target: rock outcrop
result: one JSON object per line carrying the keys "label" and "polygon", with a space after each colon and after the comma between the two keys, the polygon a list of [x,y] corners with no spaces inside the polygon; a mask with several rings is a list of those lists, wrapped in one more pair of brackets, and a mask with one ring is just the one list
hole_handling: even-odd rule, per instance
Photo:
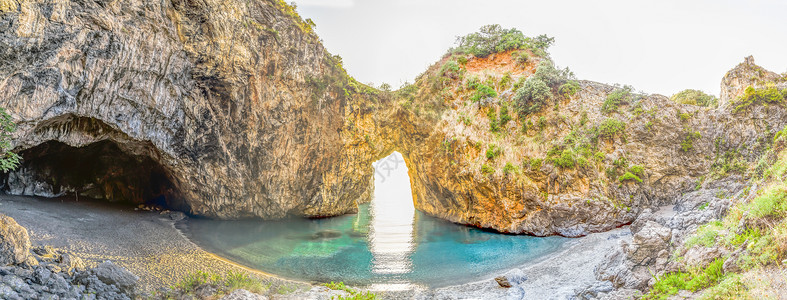
{"label": "rock outcrop", "polygon": [[[704,182],[706,176],[727,177],[726,162],[751,163],[766,146],[773,132],[787,125],[785,105],[753,105],[744,111],[732,110],[728,104],[752,83],[751,74],[759,75],[756,88],[782,77],[756,66],[751,58],[726,75],[722,83],[722,104],[719,109],[677,104],[660,95],[645,95],[630,91],[612,112],[604,109],[607,97],[621,88],[582,80],[573,93],[555,92],[547,105],[532,113],[501,122],[496,119],[504,107],[513,107],[515,84],[534,74],[544,57],[533,54],[524,65],[516,64],[511,52],[496,53],[485,58],[446,56],[411,84],[395,92],[380,91],[361,84],[345,74],[339,57],[328,54],[308,22],[301,20],[293,8],[279,0],[243,2],[210,0],[199,2],[177,0],[152,3],[136,0],[63,2],[43,0],[5,1],[0,12],[0,102],[19,124],[12,143],[24,159],[21,167],[2,178],[2,189],[10,193],[46,196],[71,195],[163,205],[193,214],[226,219],[253,217],[272,219],[288,216],[327,217],[356,211],[358,203],[369,201],[373,187],[371,163],[397,150],[403,154],[410,173],[415,208],[450,221],[512,233],[578,236],[631,223],[644,210],[669,203]],[[470,101],[475,92],[468,80],[473,77],[492,85],[498,95]],[[443,67],[450,62],[456,70],[446,73]]]}
{"label": "rock outcrop", "polygon": [[11,218],[4,215],[0,215],[0,266],[19,264],[26,262],[28,255],[31,246],[27,230]]}
{"label": "rock outcrop", "polygon": [[354,159],[342,136],[348,100],[357,94],[341,66],[341,59],[327,54],[308,24],[301,20],[290,6],[278,0],[229,3],[225,1],[167,1],[159,3],[131,0],[113,2],[26,0],[4,5],[0,17],[0,105],[7,109],[18,125],[13,144],[24,160],[20,169],[6,176],[3,187],[10,193],[49,196],[77,194],[94,198],[156,203],[200,215],[223,218],[261,217],[274,219],[288,215],[329,216],[356,211],[356,201],[368,201],[372,167]]}
{"label": "rock outcrop", "polygon": [[[768,148],[774,133],[787,125],[787,111],[784,104],[772,105],[752,104],[743,110],[678,104],[661,95],[643,95],[630,90],[615,110],[604,111],[608,97],[626,89],[588,81],[579,81],[578,91],[572,95],[554,95],[548,107],[526,116],[514,115],[496,131],[492,129],[505,106],[513,110],[516,89],[510,84],[533,75],[538,59],[512,73],[509,66],[514,63],[507,52],[490,58],[469,58],[462,77],[445,76],[444,66],[456,60],[456,56],[447,56],[419,77],[409,93],[406,88],[397,92],[398,107],[386,115],[375,111],[378,126],[384,129],[387,121],[397,128],[377,135],[370,130],[367,135],[390,138],[372,141],[376,144],[387,144],[403,153],[409,169],[416,208],[429,214],[455,222],[512,233],[575,236],[611,229],[632,222],[644,210],[676,203],[677,198],[715,180],[741,174]],[[472,78],[496,86],[499,96],[470,102],[475,91],[468,83]],[[729,73],[724,82],[729,89],[744,90],[749,81],[733,80]],[[762,69],[752,64],[737,66],[741,74],[749,74],[744,69]],[[474,70],[471,65],[492,66]],[[630,172],[638,173],[632,177],[623,177]]]}
{"label": "rock outcrop", "polygon": [[[11,218],[0,214],[0,219],[4,234],[0,234],[0,245],[19,244],[12,255],[14,260],[0,267],[0,298],[12,300],[32,299],[131,299],[135,297],[138,278],[124,269],[116,266],[108,261],[101,264],[96,268],[88,269],[80,258],[70,253],[47,246],[30,248],[30,242],[25,228],[19,225]],[[5,234],[8,227],[13,227],[17,231],[25,234],[9,235]],[[7,259],[5,251],[0,254],[0,259]]]}

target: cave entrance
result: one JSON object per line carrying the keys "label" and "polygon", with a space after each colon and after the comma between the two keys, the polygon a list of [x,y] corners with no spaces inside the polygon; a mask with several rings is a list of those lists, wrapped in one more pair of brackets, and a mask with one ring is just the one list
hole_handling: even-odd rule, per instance
{"label": "cave entrance", "polygon": [[123,151],[114,141],[104,140],[81,147],[73,147],[58,141],[49,141],[20,152],[22,159],[20,167],[16,170],[2,175],[3,190],[9,194],[29,195],[49,197],[70,196],[83,197],[135,204],[144,204],[183,210],[183,203],[176,187],[163,167],[148,156],[130,154]]}
{"label": "cave entrance", "polygon": [[[407,166],[401,154],[396,151],[388,156],[374,163],[374,196],[370,205],[371,223],[369,238],[370,249],[373,256],[372,269],[374,273],[384,275],[404,274],[412,271],[412,261],[411,256],[415,248],[414,235],[415,212]],[[397,282],[388,282],[386,289],[396,289]]]}

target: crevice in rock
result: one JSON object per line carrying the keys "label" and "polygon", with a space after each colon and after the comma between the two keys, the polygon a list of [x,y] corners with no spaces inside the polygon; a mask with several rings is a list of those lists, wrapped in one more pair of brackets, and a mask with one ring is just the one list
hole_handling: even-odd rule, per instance
{"label": "crevice in rock", "polygon": [[17,170],[1,175],[2,190],[11,194],[45,196],[45,197],[74,196],[137,204],[155,205],[172,209],[188,211],[187,206],[168,171],[160,164],[148,156],[132,154],[123,151],[116,142],[109,140],[103,140],[81,147],[73,147],[58,141],[48,141],[20,152],[23,159],[21,165]]}

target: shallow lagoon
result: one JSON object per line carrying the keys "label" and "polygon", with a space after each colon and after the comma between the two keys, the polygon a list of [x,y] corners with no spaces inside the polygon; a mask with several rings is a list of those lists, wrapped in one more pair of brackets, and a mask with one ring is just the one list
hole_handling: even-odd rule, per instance
{"label": "shallow lagoon", "polygon": [[348,284],[384,289],[407,289],[415,285],[439,287],[476,281],[514,267],[537,261],[541,257],[557,250],[568,238],[506,235],[455,224],[426,215],[413,209],[407,170],[404,164],[381,166],[382,161],[375,164],[375,198],[371,204],[359,205],[359,214],[323,219],[291,219],[279,221],[222,221],[193,218],[181,225],[184,232],[195,243],[207,250],[242,265],[286,278],[316,282],[342,281]]}

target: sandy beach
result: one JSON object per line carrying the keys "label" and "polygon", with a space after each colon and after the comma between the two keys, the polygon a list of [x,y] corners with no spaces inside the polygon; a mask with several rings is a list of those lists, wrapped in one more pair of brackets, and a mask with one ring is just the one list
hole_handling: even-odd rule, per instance
{"label": "sandy beach", "polygon": [[[49,245],[72,252],[94,264],[110,259],[140,277],[141,288],[150,293],[177,283],[185,276],[196,271],[205,271],[223,274],[231,270],[249,272],[267,283],[271,283],[270,296],[277,298],[329,298],[323,287],[314,287],[308,283],[286,280],[234,264],[201,249],[182,235],[174,226],[174,222],[168,215],[155,211],[136,210],[130,206],[109,204],[102,202],[68,199],[48,199],[32,197],[0,195],[0,212],[14,218],[29,231],[34,245]],[[379,297],[391,299],[520,299],[524,298],[565,299],[575,295],[574,291],[595,283],[593,269],[609,251],[618,245],[621,239],[630,238],[629,230],[625,227],[608,232],[594,234],[568,242],[560,250],[541,259],[497,275],[506,275],[514,286],[508,289],[499,287],[492,276],[476,282],[436,289],[425,289],[412,291],[376,291]],[[288,290],[282,295],[275,291]]]}

